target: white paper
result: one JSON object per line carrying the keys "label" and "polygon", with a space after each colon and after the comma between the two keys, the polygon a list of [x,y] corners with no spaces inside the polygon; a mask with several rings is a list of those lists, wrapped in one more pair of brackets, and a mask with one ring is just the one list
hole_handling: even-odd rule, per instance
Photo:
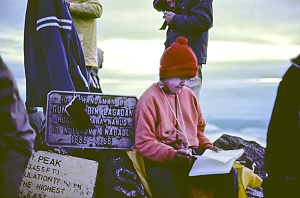
{"label": "white paper", "polygon": [[243,149],[233,150],[225,150],[218,152],[217,152],[207,149],[201,156],[199,155],[194,155],[197,159],[193,165],[192,169],[190,171],[189,176],[207,175],[214,174],[222,174],[229,173],[235,160],[242,155],[244,151]]}

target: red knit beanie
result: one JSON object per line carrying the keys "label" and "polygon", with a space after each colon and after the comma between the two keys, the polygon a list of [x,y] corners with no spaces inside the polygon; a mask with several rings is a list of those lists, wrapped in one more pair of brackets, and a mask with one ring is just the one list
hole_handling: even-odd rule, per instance
{"label": "red knit beanie", "polygon": [[159,74],[160,78],[165,79],[163,78],[182,77],[191,78],[196,76],[198,70],[198,66],[196,57],[194,53],[190,47],[188,45],[188,41],[186,38],[182,37],[178,37],[175,43],[174,43],[169,47],[165,50],[161,58],[160,63],[161,67],[159,69]]}

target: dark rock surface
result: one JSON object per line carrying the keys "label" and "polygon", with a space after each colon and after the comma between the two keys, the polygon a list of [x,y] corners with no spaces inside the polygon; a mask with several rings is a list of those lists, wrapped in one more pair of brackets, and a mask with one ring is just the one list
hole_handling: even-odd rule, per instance
{"label": "dark rock surface", "polygon": [[[36,150],[41,150],[53,152],[98,161],[99,163],[98,173],[96,182],[95,193],[95,197],[109,198],[112,197],[116,198],[129,197],[149,197],[140,180],[134,168],[130,159],[124,150],[102,150],[84,149],[62,148],[52,148],[47,146],[43,141],[42,135],[37,139]],[[242,164],[252,170],[263,179],[265,178],[266,174],[264,170],[263,155],[264,157],[265,148],[253,141],[248,141],[238,137],[224,134],[214,142],[214,145],[225,150],[243,148],[246,152],[237,160]],[[259,198],[263,197],[262,188],[257,189],[247,188],[247,194],[249,198]]]}
{"label": "dark rock surface", "polygon": [[125,151],[110,150],[104,151],[102,150],[100,157],[99,164],[98,175],[96,185],[96,193],[95,197],[116,197],[114,198],[121,197],[136,197],[140,198],[144,197],[148,197],[144,188],[140,181],[139,177],[136,172],[133,166],[131,161],[127,155]]}
{"label": "dark rock surface", "polygon": [[[213,144],[218,147],[224,149],[224,150],[237,149],[243,148],[245,152],[241,157],[236,160],[238,161],[246,167],[254,171],[254,173],[258,175],[259,177],[263,179],[266,177],[266,173],[264,169],[264,158],[265,148],[263,147],[259,144],[253,141],[248,141],[236,136],[226,135],[228,134],[224,134],[216,140]],[[247,188],[246,191],[249,198],[259,198],[263,197],[263,195],[262,188],[257,189]]]}

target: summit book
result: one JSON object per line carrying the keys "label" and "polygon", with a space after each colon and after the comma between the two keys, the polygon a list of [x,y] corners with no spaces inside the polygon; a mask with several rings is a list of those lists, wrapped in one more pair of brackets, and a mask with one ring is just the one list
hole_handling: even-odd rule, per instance
{"label": "summit book", "polygon": [[195,158],[197,158],[194,163],[189,173],[189,176],[198,176],[202,175],[219,174],[224,174],[229,173],[235,161],[244,153],[244,149],[230,150],[222,150],[218,152],[213,151],[209,149],[206,149],[204,153],[201,155],[194,155]]}

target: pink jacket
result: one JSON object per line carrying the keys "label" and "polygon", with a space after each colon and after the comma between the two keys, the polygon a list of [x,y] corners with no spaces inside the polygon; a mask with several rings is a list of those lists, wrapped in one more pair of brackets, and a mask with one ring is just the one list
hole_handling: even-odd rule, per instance
{"label": "pink jacket", "polygon": [[[135,121],[135,145],[138,152],[144,157],[157,162],[164,162],[173,161],[176,150],[167,144],[176,140],[176,133],[175,126],[176,120],[169,105],[170,103],[174,113],[175,111],[175,95],[165,94],[169,102],[169,104],[168,103],[162,91],[156,83],[155,83],[146,90],[140,98],[136,106]],[[198,102],[193,92],[189,88],[183,87],[178,93],[180,107],[177,108],[177,119],[179,122],[179,139],[189,146],[205,149],[213,145],[212,144],[209,139],[205,137],[204,130],[206,125]]]}

